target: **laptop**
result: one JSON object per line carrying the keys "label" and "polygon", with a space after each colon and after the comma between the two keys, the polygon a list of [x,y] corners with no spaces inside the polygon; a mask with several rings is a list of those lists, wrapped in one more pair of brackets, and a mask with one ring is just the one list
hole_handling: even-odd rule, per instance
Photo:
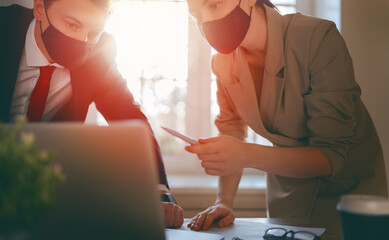
{"label": "laptop", "polygon": [[35,133],[38,148],[53,151],[57,155],[56,159],[61,165],[67,180],[57,188],[56,203],[53,209],[31,234],[31,239],[48,239],[52,240],[73,239],[165,239],[164,220],[157,188],[158,182],[158,175],[153,145],[150,133],[146,125],[140,121],[131,121],[124,124],[119,124],[108,127],[88,126],[80,123],[26,124],[22,130]]}
{"label": "laptop", "polygon": [[55,161],[61,165],[66,181],[59,186],[56,193],[56,201],[53,209],[30,234],[30,239],[49,240],[57,240],[118,239],[150,239],[163,240],[190,239],[219,240],[224,238],[220,235],[164,228],[164,219],[158,191],[158,174],[153,143],[148,126],[144,122],[134,120],[116,123],[108,127],[93,126],[80,123],[49,123],[27,124],[23,127],[22,131],[35,133],[36,143],[39,149],[53,152],[56,156]]}

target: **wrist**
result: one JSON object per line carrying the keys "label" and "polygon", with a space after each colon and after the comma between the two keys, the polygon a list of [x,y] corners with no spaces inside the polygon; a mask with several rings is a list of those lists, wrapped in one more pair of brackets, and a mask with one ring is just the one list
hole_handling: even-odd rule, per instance
{"label": "wrist", "polygon": [[247,143],[247,146],[244,153],[245,158],[245,162],[246,168],[253,168],[262,170],[263,164],[263,159],[267,159],[263,157],[265,153],[264,150],[267,147],[257,144]]}
{"label": "wrist", "polygon": [[252,168],[253,166],[252,159],[251,161],[250,155],[251,157],[252,146],[253,144],[248,143],[244,143],[243,154],[243,166],[244,164],[243,168]]}
{"label": "wrist", "polygon": [[214,205],[218,205],[221,204],[226,206],[232,210],[233,208],[233,200],[219,199],[217,199],[214,204]]}
{"label": "wrist", "polygon": [[164,184],[158,184],[157,187],[158,190],[160,195],[165,193],[169,193],[169,191],[166,185]]}

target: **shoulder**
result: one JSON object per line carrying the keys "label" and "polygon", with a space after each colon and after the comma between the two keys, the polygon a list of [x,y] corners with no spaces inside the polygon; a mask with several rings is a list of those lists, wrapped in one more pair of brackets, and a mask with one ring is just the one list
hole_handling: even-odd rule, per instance
{"label": "shoulder", "polygon": [[96,46],[95,45],[95,49],[113,50],[116,50],[116,42],[114,36],[106,32],[103,32]]}
{"label": "shoulder", "polygon": [[23,43],[27,31],[30,24],[34,17],[32,9],[26,8],[19,5],[14,4],[6,7],[0,7],[0,45],[1,51],[11,51],[13,47],[19,48]]}
{"label": "shoulder", "polygon": [[4,7],[0,7],[0,27],[3,31],[7,29],[18,29],[21,31],[27,30],[28,27],[30,23],[33,19],[34,18],[33,11],[34,10],[15,4],[12,5]]}
{"label": "shoulder", "polygon": [[283,23],[286,28],[286,32],[288,36],[291,35],[300,35],[302,34],[303,36],[315,34],[316,33],[325,32],[329,29],[336,27],[335,23],[331,21],[315,17],[305,15],[298,13],[295,14],[285,15],[283,21]]}
{"label": "shoulder", "polygon": [[213,73],[218,77],[216,78],[220,78],[224,75],[227,74],[231,74],[233,62],[234,54],[236,53],[227,54],[229,55],[218,53],[212,56],[212,58],[211,65]]}
{"label": "shoulder", "polygon": [[113,36],[113,35],[110,34],[106,32],[103,32],[101,36],[98,44],[115,44],[115,40]]}
{"label": "shoulder", "polygon": [[331,52],[339,51],[345,46],[344,41],[339,32],[334,22],[314,17],[303,15],[298,13],[296,14],[289,15],[290,21],[284,21],[284,41],[286,54],[289,52],[297,53],[299,58],[312,61],[318,51],[318,49],[324,45],[332,45]]}
{"label": "shoulder", "polygon": [[87,74],[91,80],[93,78],[99,79],[107,75],[107,73],[111,71],[113,67],[115,67],[116,61],[115,63],[116,53],[116,46],[114,38],[112,35],[105,32],[103,32],[99,40],[96,45],[92,47],[90,51],[84,64],[79,68],[75,71],[73,71],[73,74],[80,74],[82,75]]}
{"label": "shoulder", "polygon": [[[335,58],[340,54],[344,54],[349,59],[346,43],[334,22],[318,18],[311,17],[298,14],[295,19],[288,32],[288,36],[293,36],[294,45],[298,44],[298,41],[302,41],[302,42],[306,47],[308,56],[308,60],[311,62],[319,60],[326,60],[330,61]],[[300,37],[296,35],[301,35]]]}
{"label": "shoulder", "polygon": [[1,19],[6,18],[8,18],[8,22],[11,18],[19,19],[21,17],[30,18],[32,21],[33,15],[33,10],[19,5],[18,4],[14,4],[12,5],[7,6],[3,7],[0,7],[0,17]]}
{"label": "shoulder", "polygon": [[94,48],[92,49],[88,58],[88,59],[93,60],[100,60],[104,59],[109,61],[113,61],[116,57],[116,43],[114,37],[110,34],[106,32],[103,32],[98,42]]}
{"label": "shoulder", "polygon": [[337,31],[336,26],[334,22],[323,19],[318,18],[304,15],[297,13],[298,14],[289,15],[290,21],[284,21],[284,29],[285,45],[295,45],[300,46],[306,48],[306,47],[316,43],[321,42],[325,35],[330,31],[335,30]]}

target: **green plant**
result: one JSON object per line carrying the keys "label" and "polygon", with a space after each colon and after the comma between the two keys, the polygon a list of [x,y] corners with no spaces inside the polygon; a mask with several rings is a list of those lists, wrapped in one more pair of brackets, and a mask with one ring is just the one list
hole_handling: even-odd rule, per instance
{"label": "green plant", "polygon": [[17,117],[15,126],[6,129],[0,122],[0,233],[4,234],[8,234],[31,227],[41,219],[50,209],[53,206],[55,198],[55,192],[57,185],[65,179],[60,166],[58,163],[52,163],[55,156],[52,152],[39,150],[35,145],[35,137],[33,133],[29,132],[23,132],[22,127],[26,120],[24,117]]}

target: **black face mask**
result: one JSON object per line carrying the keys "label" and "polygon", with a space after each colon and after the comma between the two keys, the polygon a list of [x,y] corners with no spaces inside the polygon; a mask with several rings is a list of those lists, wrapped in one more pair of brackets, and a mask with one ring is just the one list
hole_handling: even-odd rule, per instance
{"label": "black face mask", "polygon": [[65,67],[70,70],[76,69],[84,63],[90,50],[94,45],[90,45],[85,42],[74,39],[67,36],[54,27],[51,23],[48,17],[46,3],[45,8],[46,16],[48,20],[49,26],[43,33],[40,21],[41,35],[42,39],[46,49],[51,58],[57,63]]}
{"label": "black face mask", "polygon": [[250,25],[252,8],[249,16],[240,6],[241,0],[237,7],[230,13],[222,19],[215,20],[203,23],[201,27],[203,34],[212,47],[217,51],[224,54],[228,54],[234,51],[241,44],[245,37],[248,31]]}

